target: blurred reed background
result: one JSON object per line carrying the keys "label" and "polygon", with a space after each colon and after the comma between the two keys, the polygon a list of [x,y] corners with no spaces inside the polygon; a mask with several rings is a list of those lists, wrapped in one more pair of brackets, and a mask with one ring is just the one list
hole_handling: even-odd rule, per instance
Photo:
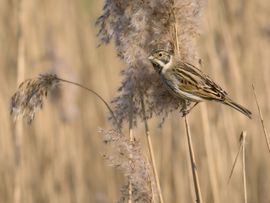
{"label": "blurred reed background", "polygon": [[[64,78],[81,83],[97,91],[108,101],[114,97],[121,81],[119,72],[125,67],[117,57],[112,45],[97,47],[99,42],[96,36],[95,20],[101,13],[103,2],[88,0],[66,1],[16,0],[0,0],[0,43],[1,47],[0,62],[0,124],[0,202],[6,203],[13,202],[33,203],[62,202],[116,202],[120,195],[120,188],[123,182],[123,177],[120,172],[110,167],[103,161],[102,154],[104,150],[98,128],[110,128],[111,124],[107,121],[108,111],[96,98],[75,87],[63,85],[60,92],[54,92],[55,96],[48,100],[43,111],[39,113],[31,126],[24,125],[19,149],[20,157],[20,169],[16,161],[16,131],[9,113],[9,101],[17,86],[17,81],[46,72],[55,73]],[[270,72],[270,22],[270,3],[266,0],[247,0],[243,1],[209,0],[203,15],[202,33],[198,42],[204,71],[208,73],[226,89],[234,99],[252,110],[255,119],[249,120],[237,112],[219,104],[211,103],[201,104],[189,116],[190,123],[197,162],[197,166],[204,202],[243,202],[244,197],[241,168],[241,162],[238,162],[230,183],[227,183],[232,164],[239,147],[239,136],[242,130],[247,130],[246,163],[248,201],[256,203],[270,203],[270,174],[270,158],[261,127],[251,86],[254,83],[265,122],[266,128],[270,129],[270,90],[268,83]],[[163,195],[166,202],[192,202],[194,194],[183,120],[175,111],[165,122],[162,128],[157,128],[161,118],[150,119],[150,131],[153,136],[154,146]],[[20,39],[23,41],[23,59],[25,67],[18,75],[17,68]],[[144,143],[143,125],[139,123],[134,134]],[[19,189],[19,198],[14,198],[15,188]],[[207,105],[206,109],[200,106]]]}

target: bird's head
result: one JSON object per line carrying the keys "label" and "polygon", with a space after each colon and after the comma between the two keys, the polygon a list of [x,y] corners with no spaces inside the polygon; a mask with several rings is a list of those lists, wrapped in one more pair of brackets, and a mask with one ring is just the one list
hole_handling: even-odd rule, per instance
{"label": "bird's head", "polygon": [[163,69],[164,68],[168,67],[172,60],[172,55],[168,52],[164,50],[154,50],[148,58],[152,64],[155,70],[159,73],[161,73]]}

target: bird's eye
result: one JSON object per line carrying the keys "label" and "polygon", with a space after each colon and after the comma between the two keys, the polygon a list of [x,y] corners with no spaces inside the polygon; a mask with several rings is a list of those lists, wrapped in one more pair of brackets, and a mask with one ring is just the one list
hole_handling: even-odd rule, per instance
{"label": "bird's eye", "polygon": [[159,53],[159,57],[162,57],[162,53]]}

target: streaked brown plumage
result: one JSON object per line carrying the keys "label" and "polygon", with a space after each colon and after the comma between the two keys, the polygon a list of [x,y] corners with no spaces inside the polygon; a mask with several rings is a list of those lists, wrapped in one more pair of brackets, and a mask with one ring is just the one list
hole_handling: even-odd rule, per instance
{"label": "streaked brown plumage", "polygon": [[252,113],[247,109],[236,103],[229,98],[228,94],[207,75],[197,68],[191,64],[183,62],[174,58],[171,54],[163,50],[156,50],[150,55],[149,59],[157,72],[159,73],[161,78],[171,93],[178,97],[184,98],[184,99],[198,103],[202,101],[209,100],[220,102],[229,106],[239,111],[248,117],[251,118]]}

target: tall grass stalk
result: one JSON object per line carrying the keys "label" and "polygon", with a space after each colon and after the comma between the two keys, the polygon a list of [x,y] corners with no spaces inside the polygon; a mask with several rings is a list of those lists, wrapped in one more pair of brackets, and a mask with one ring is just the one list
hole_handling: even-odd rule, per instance
{"label": "tall grass stalk", "polygon": [[208,113],[205,102],[199,105],[201,105],[200,111],[203,131],[203,138],[205,147],[207,163],[208,172],[210,181],[211,189],[211,194],[212,192],[214,202],[220,202],[220,195],[219,191],[217,175],[214,158],[215,154],[213,151],[213,145],[210,130],[210,124],[208,116]]}
{"label": "tall grass stalk", "polygon": [[240,145],[238,151],[234,160],[232,168],[230,172],[229,178],[228,179],[228,183],[229,183],[233,174],[237,161],[241,151],[243,148],[243,141],[242,137],[243,131],[240,136]]}
{"label": "tall grass stalk", "polygon": [[147,120],[145,111],[145,107],[143,97],[141,94],[141,102],[142,110],[144,118],[145,133],[147,140],[147,144],[150,156],[150,159],[154,175],[155,181],[155,183],[157,187],[160,203],[164,203],[163,197],[161,189],[160,182],[159,178],[155,161],[155,156],[154,154],[152,140],[150,134]]}
{"label": "tall grass stalk", "polygon": [[[21,184],[22,184],[21,178],[22,158],[22,149],[23,129],[23,125],[22,120],[19,120],[15,125],[15,134],[14,138],[15,146],[15,172],[14,199],[14,203],[20,203],[21,201],[22,188]],[[17,84],[19,84],[24,80],[25,70],[25,51],[24,26],[24,15],[23,4],[23,0],[18,0],[18,11],[17,9],[18,15],[18,23],[17,25],[19,34],[18,35],[17,56]]]}
{"label": "tall grass stalk", "polygon": [[[187,115],[185,115],[185,125],[187,138],[188,144],[189,154],[191,163],[191,167],[193,179],[194,186],[196,197],[196,202],[201,203],[202,203],[202,200],[200,187],[198,175],[196,167],[196,165],[193,147],[192,142],[192,134],[191,136],[188,120]],[[177,17],[176,19],[174,8],[173,9],[174,26],[173,26],[175,34],[174,33],[175,39],[174,41],[178,57],[180,57],[180,50],[178,38],[178,28]],[[187,104],[185,104],[186,106],[187,109]],[[175,2],[174,3],[175,5]]]}
{"label": "tall grass stalk", "polygon": [[202,199],[200,185],[197,171],[195,158],[192,141],[192,137],[190,131],[190,129],[188,119],[186,114],[185,119],[185,124],[187,139],[188,143],[189,155],[190,155],[191,167],[193,178],[194,190],[195,188],[196,201],[197,203],[201,203],[203,202]]}
{"label": "tall grass stalk", "polygon": [[244,203],[247,203],[247,191],[246,176],[246,168],[245,155],[246,157],[245,152],[245,145],[247,133],[244,130],[242,133],[242,138],[241,136],[242,142],[242,168],[243,180],[244,196]]}
{"label": "tall grass stalk", "polygon": [[260,118],[261,123],[265,138],[268,149],[269,153],[270,151],[270,143],[268,135],[264,122],[262,113],[260,107],[257,97],[254,85],[252,84],[253,91],[256,103]]}
{"label": "tall grass stalk", "polygon": [[233,174],[237,161],[241,151],[242,149],[242,173],[243,183],[244,199],[244,203],[247,203],[247,191],[246,174],[246,158],[245,160],[246,154],[246,148],[245,150],[246,138],[247,134],[246,131],[242,131],[241,135],[240,136],[240,140],[239,138],[240,144],[239,149],[236,156],[231,170],[230,173],[229,177],[228,182],[229,183]]}
{"label": "tall grass stalk", "polygon": [[[130,109],[129,124],[129,134],[130,142],[133,142],[134,141],[133,128],[133,98],[131,94],[130,99]],[[131,181],[129,179],[129,198],[128,203],[132,203],[132,190],[133,190]],[[133,155],[131,153],[130,158],[130,164],[132,164]]]}

